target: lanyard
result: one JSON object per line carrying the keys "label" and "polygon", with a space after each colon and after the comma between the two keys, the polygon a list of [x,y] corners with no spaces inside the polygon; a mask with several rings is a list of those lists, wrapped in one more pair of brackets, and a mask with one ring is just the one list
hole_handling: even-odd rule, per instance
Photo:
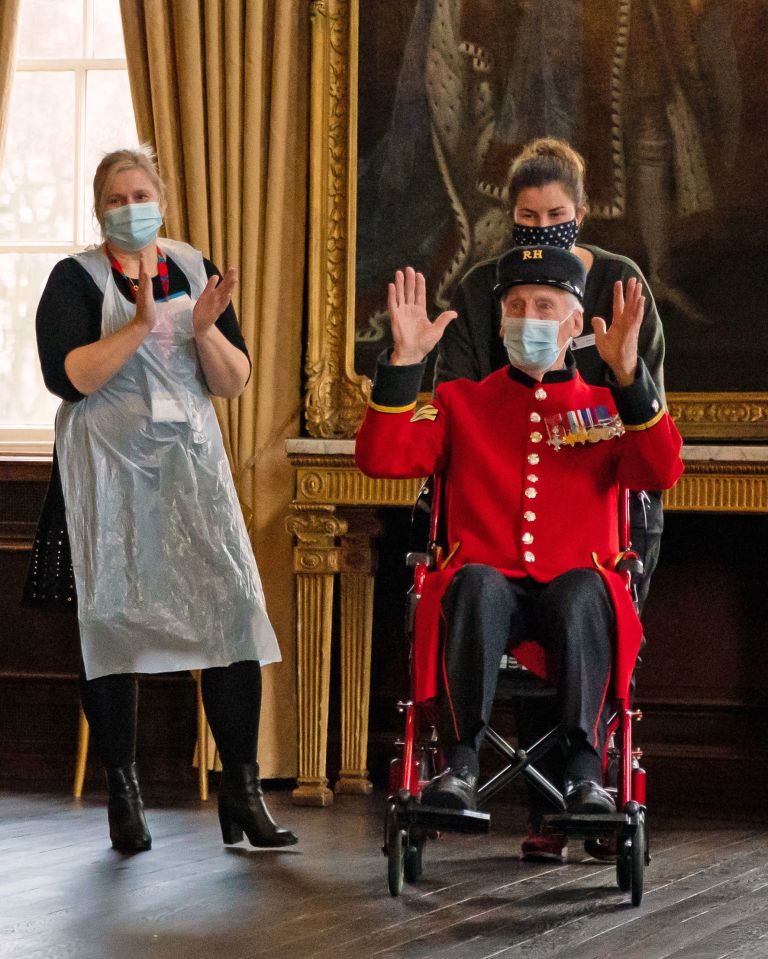
{"label": "lanyard", "polygon": [[[169,277],[167,264],[167,260],[159,247],[156,247],[158,274],[160,280],[163,293],[163,299],[167,301],[169,292]],[[139,284],[138,281],[126,275],[119,263],[108,246],[106,246],[106,251],[112,268],[118,272],[128,283],[132,296],[135,302]]]}

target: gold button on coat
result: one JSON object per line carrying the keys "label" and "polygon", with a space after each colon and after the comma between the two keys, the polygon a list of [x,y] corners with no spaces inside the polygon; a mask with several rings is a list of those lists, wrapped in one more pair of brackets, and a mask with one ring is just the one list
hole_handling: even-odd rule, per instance
{"label": "gold button on coat", "polygon": [[536,513],[530,510],[526,510],[523,515],[526,522],[532,522],[536,520]]}
{"label": "gold button on coat", "polygon": [[537,443],[541,442],[542,438],[542,434],[540,432],[536,431],[530,434],[530,439],[533,443]]}
{"label": "gold button on coat", "polygon": [[524,561],[527,563],[533,563],[535,560],[535,555],[530,551],[525,551],[523,555]]}
{"label": "gold button on coat", "polygon": [[533,534],[527,532],[522,535],[522,542],[527,545],[530,545],[534,540]]}
{"label": "gold button on coat", "polygon": [[524,494],[527,498],[532,499],[536,497],[537,493],[536,489],[532,487],[525,488]]}
{"label": "gold button on coat", "polygon": [[532,412],[530,415],[530,421],[536,423],[540,422],[541,418],[540,414],[536,413],[537,412]]}
{"label": "gold button on coat", "polygon": [[535,453],[530,453],[527,458],[527,462],[531,465],[536,465],[539,463],[540,459],[539,455]]}
{"label": "gold button on coat", "polygon": [[535,391],[534,395],[537,400],[543,400],[547,398],[547,393],[543,388],[539,387]]}

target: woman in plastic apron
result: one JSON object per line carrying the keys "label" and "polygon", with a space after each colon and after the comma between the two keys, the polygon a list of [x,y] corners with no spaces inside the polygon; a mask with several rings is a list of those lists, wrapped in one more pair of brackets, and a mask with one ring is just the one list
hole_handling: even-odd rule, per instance
{"label": "woman in plastic apron", "polygon": [[[238,396],[250,376],[250,362],[229,300],[237,278],[232,269],[222,279],[200,253],[182,242],[157,239],[166,194],[148,152],[123,150],[105,156],[94,177],[95,211],[106,242],[56,265],[37,310],[38,343],[46,384],[64,399],[56,419],[56,461],[24,597],[29,605],[50,605],[52,589],[66,601],[66,584],[51,583],[53,558],[44,554],[57,525],[68,531],[84,668],[80,689],[95,748],[105,765],[109,790],[108,815],[112,845],[123,852],[149,849],[152,841],[145,820],[135,764],[137,683],[135,674],[201,669],[203,701],[223,766],[218,812],[225,844],[238,842],[245,832],[253,846],[280,846],[296,843],[295,835],[275,825],[265,806],[255,761],[261,694],[261,665],[280,660],[280,651],[266,612],[262,587],[209,394]],[[62,550],[56,552],[56,576],[62,578]],[[57,502],[65,507],[66,518],[55,515]]]}

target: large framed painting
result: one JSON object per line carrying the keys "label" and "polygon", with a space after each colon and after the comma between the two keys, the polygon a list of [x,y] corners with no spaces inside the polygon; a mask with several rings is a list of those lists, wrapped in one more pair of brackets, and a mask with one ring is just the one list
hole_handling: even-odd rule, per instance
{"label": "large framed painting", "polygon": [[768,6],[760,0],[482,0],[313,0],[309,306],[306,413],[309,434],[326,437],[353,436],[362,416],[377,355],[390,344],[385,287],[394,270],[408,263],[425,272],[433,314],[445,309],[460,278],[477,261],[498,255],[509,245],[511,222],[505,190],[510,161],[527,140],[551,134],[568,139],[586,157],[590,211],[579,239],[631,257],[646,274],[665,328],[668,403],[685,438],[748,441],[768,438],[768,70],[763,38],[768,34]]}

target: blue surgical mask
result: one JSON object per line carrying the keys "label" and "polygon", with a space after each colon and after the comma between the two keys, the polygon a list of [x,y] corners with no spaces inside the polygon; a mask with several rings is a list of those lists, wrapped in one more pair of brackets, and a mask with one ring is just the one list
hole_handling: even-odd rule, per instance
{"label": "blue surgical mask", "polygon": [[564,222],[546,226],[530,226],[514,223],[512,235],[514,246],[534,246],[544,245],[557,247],[563,249],[570,250],[578,235],[579,227],[575,218]]}
{"label": "blue surgical mask", "polygon": [[569,319],[570,315],[561,321],[532,318],[520,318],[504,316],[502,320],[503,340],[511,365],[535,377],[547,371],[553,364],[563,348],[563,344],[558,343],[560,327]]}
{"label": "blue surgical mask", "polygon": [[158,203],[150,202],[123,205],[106,211],[104,232],[107,239],[122,249],[130,251],[139,251],[155,238],[163,222]]}

